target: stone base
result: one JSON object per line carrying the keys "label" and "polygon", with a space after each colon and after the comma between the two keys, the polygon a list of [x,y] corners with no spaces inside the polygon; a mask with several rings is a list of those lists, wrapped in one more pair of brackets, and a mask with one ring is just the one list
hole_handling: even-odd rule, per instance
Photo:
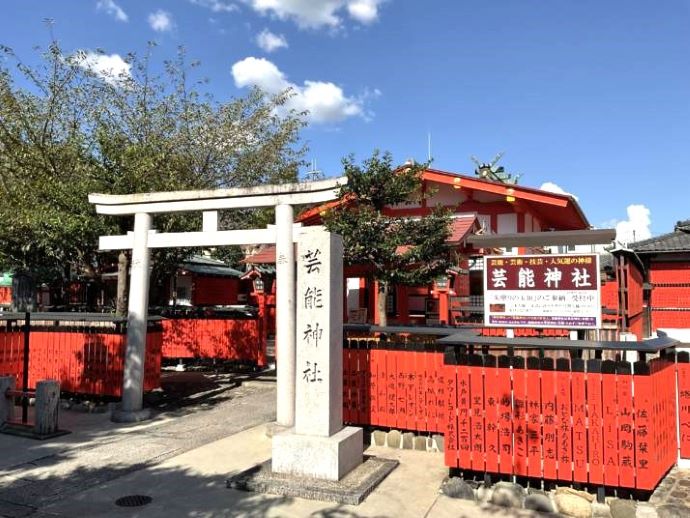
{"label": "stone base", "polygon": [[16,423],[7,423],[3,426],[0,426],[0,432],[4,434],[39,440],[45,440],[65,435],[71,433],[70,431],[58,429],[52,432],[44,433],[40,433],[35,430],[33,426]]}
{"label": "stone base", "polygon": [[271,422],[266,424],[266,431],[265,433],[267,437],[271,438],[275,435],[292,430],[295,427],[291,426],[282,425],[275,422]]}
{"label": "stone base", "polygon": [[363,432],[361,428],[351,427],[346,427],[329,437],[298,435],[291,430],[274,435],[272,441],[272,468],[273,472],[297,476],[335,481],[339,480],[363,461]]}
{"label": "stone base", "polygon": [[111,417],[111,421],[117,423],[135,423],[145,421],[151,419],[151,410],[147,408],[135,411],[125,411],[118,407],[117,407],[112,410]]}
{"label": "stone base", "polygon": [[364,462],[351,471],[339,481],[320,480],[276,473],[271,470],[271,459],[233,477],[226,482],[228,488],[316,500],[341,504],[358,505],[376,488],[381,481],[397,467],[398,461],[390,459],[367,457]]}

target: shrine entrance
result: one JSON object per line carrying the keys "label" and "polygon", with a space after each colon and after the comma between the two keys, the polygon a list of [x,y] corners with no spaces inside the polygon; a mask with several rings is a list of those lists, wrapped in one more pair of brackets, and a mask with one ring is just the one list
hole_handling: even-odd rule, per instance
{"label": "shrine entrance", "polygon": [[[134,230],[122,236],[100,236],[99,250],[132,250],[130,286],[128,302],[127,337],[121,408],[113,413],[113,421],[131,422],[147,419],[150,413],[143,407],[143,388],[151,248],[190,247],[211,247],[253,244],[275,244],[277,252],[276,271],[277,293],[276,310],[276,352],[280,359],[277,369],[277,425],[288,428],[293,427],[295,419],[295,269],[294,243],[304,229],[294,225],[294,205],[321,203],[336,199],[339,186],[347,183],[346,177],[320,181],[244,188],[197,191],[162,192],[124,195],[90,194],[89,201],[95,205],[98,214],[116,216],[134,216]],[[264,229],[230,230],[218,230],[218,210],[224,210],[269,207],[275,207],[275,225]],[[153,215],[176,212],[203,212],[202,230],[197,232],[159,233],[152,226]]]}

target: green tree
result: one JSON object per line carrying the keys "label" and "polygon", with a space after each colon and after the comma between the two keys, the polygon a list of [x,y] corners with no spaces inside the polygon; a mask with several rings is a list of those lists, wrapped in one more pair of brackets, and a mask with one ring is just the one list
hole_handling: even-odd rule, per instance
{"label": "green tree", "polygon": [[[129,72],[118,75],[92,66],[98,55],[81,52],[66,55],[54,40],[38,66],[27,66],[8,47],[1,47],[5,60],[0,62],[0,247],[0,267],[30,272],[38,282],[64,276],[66,267],[76,268],[86,276],[95,276],[106,266],[115,265],[116,256],[97,252],[97,235],[131,231],[131,218],[103,218],[96,215],[86,196],[93,191],[115,194],[247,186],[296,180],[305,150],[298,138],[305,121],[302,114],[284,110],[290,92],[270,97],[255,89],[246,96],[220,103],[204,92],[204,81],[190,79],[197,74],[198,63],[189,63],[183,50],[158,73],[152,72],[153,44],[142,57],[130,53],[125,60],[130,65]],[[153,226],[161,231],[182,231],[200,227],[200,218],[180,214],[155,217]],[[190,250],[156,250],[153,286],[162,279]],[[263,215],[223,213],[220,218],[225,228],[238,228]]]}
{"label": "green tree", "polygon": [[340,197],[344,202],[328,212],[323,220],[329,231],[342,235],[344,242],[344,261],[346,265],[368,265],[371,269],[372,278],[378,281],[379,296],[378,313],[381,326],[387,323],[385,301],[391,284],[414,285],[424,285],[443,274],[451,264],[450,251],[446,243],[450,233],[450,213],[440,208],[434,209],[430,214],[417,219],[386,215],[384,209],[395,205],[417,203],[423,198],[421,174],[428,164],[413,164],[395,168],[390,153],[381,154],[377,151],[361,165],[356,164],[352,156],[343,159],[344,172],[349,182],[340,188]]}

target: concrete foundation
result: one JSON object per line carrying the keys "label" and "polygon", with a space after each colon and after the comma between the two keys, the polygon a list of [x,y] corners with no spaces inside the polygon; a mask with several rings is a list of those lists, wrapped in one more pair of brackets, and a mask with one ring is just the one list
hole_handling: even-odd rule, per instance
{"label": "concrete foundation", "polygon": [[335,481],[339,480],[363,461],[363,432],[361,428],[346,427],[329,437],[300,435],[290,431],[274,435],[272,441],[272,468],[274,472],[296,476],[321,479]]}
{"label": "concrete foundation", "polygon": [[[227,480],[226,484],[228,488],[247,491],[330,502],[334,502],[339,504],[360,505],[385,477],[389,475],[398,465],[398,460],[373,457],[367,457],[364,462],[351,471],[339,481],[333,481],[292,476],[277,473],[271,469],[271,460],[267,461],[241,473]],[[322,513],[304,512],[305,516],[321,515]],[[323,515],[331,515],[332,509],[324,510]],[[343,513],[355,515],[342,508]],[[383,516],[383,513],[374,513],[378,516]]]}
{"label": "concrete foundation", "polygon": [[276,422],[271,422],[266,424],[266,436],[271,438],[275,435],[295,429],[291,426],[283,426]]}

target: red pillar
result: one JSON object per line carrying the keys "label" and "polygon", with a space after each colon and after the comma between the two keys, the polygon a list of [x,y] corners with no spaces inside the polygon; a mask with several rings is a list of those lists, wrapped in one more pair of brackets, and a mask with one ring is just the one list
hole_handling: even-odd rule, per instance
{"label": "red pillar", "polygon": [[378,312],[378,300],[380,295],[379,292],[378,281],[372,280],[369,284],[369,299],[370,303],[369,308],[369,312],[372,316],[372,321],[374,325],[379,325],[380,323]]}
{"label": "red pillar", "polygon": [[259,345],[259,352],[257,356],[257,361],[258,365],[264,367],[267,363],[267,347],[268,323],[268,312],[266,306],[266,295],[257,293],[255,296],[258,304],[258,323]]}
{"label": "red pillar", "polygon": [[359,280],[359,293],[358,291],[359,298],[359,302],[358,307],[362,309],[365,305],[366,297],[367,282],[366,278],[360,277]]}
{"label": "red pillar", "polygon": [[449,291],[438,291],[439,309],[439,320],[441,325],[447,325],[449,322]]}

